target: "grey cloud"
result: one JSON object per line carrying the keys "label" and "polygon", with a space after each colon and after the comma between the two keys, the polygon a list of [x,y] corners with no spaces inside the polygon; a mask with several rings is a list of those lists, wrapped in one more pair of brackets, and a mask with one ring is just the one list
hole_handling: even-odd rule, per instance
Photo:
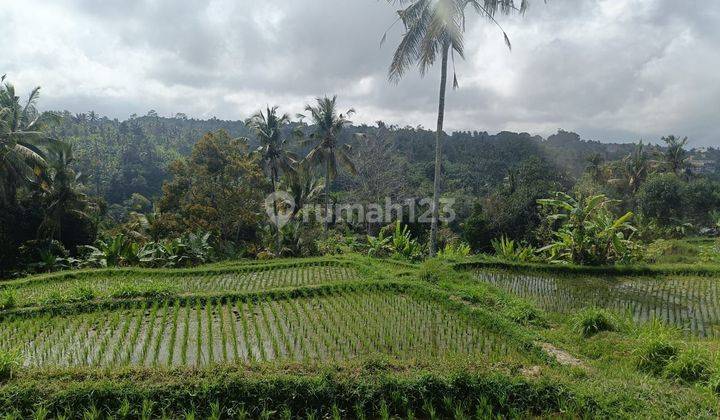
{"label": "grey cloud", "polygon": [[[400,41],[401,28],[396,26],[381,49],[380,36],[395,19],[394,6],[380,0],[275,0],[267,3],[254,0],[104,0],[69,0],[61,6],[49,0],[28,0],[0,8],[0,19],[19,23],[0,28],[0,36],[14,40],[0,59],[0,71],[7,71],[24,83],[47,86],[42,106],[82,111],[93,108],[117,118],[154,109],[166,114],[182,112],[201,117],[243,118],[254,108],[276,102],[291,112],[316,95],[339,93],[343,104],[358,108],[358,121],[371,122],[382,117],[395,124],[434,126],[438,86],[438,68],[432,70],[423,80],[414,71],[397,85],[387,82],[386,73],[394,46]],[[719,145],[714,126],[720,108],[720,88],[714,75],[720,63],[720,3],[661,0],[550,0],[547,5],[535,0],[524,17],[504,17],[500,20],[514,41],[513,53],[504,50],[499,32],[483,18],[473,17],[468,22],[466,62],[456,62],[461,88],[448,94],[448,129],[513,130],[546,135],[560,127],[578,131],[583,137],[601,140],[655,139],[670,132],[692,136],[695,145]],[[65,27],[54,28],[49,15],[33,32],[21,35],[20,22],[28,13],[52,6],[62,11]],[[29,54],[21,41],[35,41],[59,39],[54,50]],[[74,67],[66,63],[73,60],[85,64]],[[68,83],[77,83],[77,90],[66,89]]]}

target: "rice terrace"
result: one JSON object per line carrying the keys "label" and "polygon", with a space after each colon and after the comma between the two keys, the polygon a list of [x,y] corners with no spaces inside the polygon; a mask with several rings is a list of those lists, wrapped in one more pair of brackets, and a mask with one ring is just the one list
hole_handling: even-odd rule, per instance
{"label": "rice terrace", "polygon": [[[708,299],[695,309],[686,307],[699,287],[705,292],[717,274],[621,274],[624,282],[616,287],[600,287],[593,275],[564,272],[561,268],[543,267],[557,272],[550,275],[537,267],[517,265],[499,269],[496,260],[434,261],[418,264],[348,255],[331,257],[260,262],[229,262],[188,269],[105,269],[39,275],[1,283],[3,296],[16,295],[15,305],[0,312],[0,352],[17,352],[19,363],[11,379],[0,388],[0,403],[9,416],[87,416],[93,414],[121,417],[196,416],[292,417],[297,416],[384,417],[388,416],[449,417],[592,415],[656,413],[713,417],[718,401],[709,390],[644,372],[635,346],[655,345],[651,340],[665,340],[680,352],[686,344],[708,352],[718,350],[710,330],[697,327],[716,319],[718,300]],[[611,311],[599,313],[611,323],[584,329],[567,309],[604,306]],[[686,318],[678,325],[666,310],[677,304]],[[573,277],[584,293],[558,284]],[[617,386],[627,388],[632,398],[611,395]],[[635,319],[624,312],[628,308],[642,308]],[[648,286],[629,289],[632,282]]]}
{"label": "rice terrace", "polygon": [[0,2],[0,344],[0,420],[220,419],[720,419],[720,151],[717,126],[720,97],[720,1],[684,2],[665,0],[17,0]]}

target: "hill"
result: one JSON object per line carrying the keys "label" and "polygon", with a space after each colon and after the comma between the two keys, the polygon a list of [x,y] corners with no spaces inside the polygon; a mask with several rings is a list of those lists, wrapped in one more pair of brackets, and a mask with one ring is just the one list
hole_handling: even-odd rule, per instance
{"label": "hill", "polygon": [[[93,113],[73,115],[62,111],[60,121],[49,128],[49,133],[54,137],[72,144],[75,156],[75,169],[84,175],[92,193],[103,196],[110,204],[120,204],[136,193],[151,199],[160,195],[163,181],[168,180],[167,166],[175,159],[189,155],[194,145],[205,133],[222,129],[228,131],[232,137],[247,137],[250,151],[257,147],[256,140],[242,121],[205,120],[191,119],[181,114],[174,117],[161,117],[152,111],[146,115],[122,121],[100,117]],[[479,131],[450,133],[445,144],[445,156],[446,182],[452,190],[462,190],[474,195],[486,194],[501,184],[511,169],[534,157],[552,164],[557,172],[577,179],[587,167],[587,157],[597,154],[607,161],[619,160],[632,152],[634,145],[629,143],[605,143],[582,140],[578,134],[561,130],[546,139],[524,133],[502,132],[494,134]],[[356,135],[361,134],[379,137],[385,146],[390,148],[410,170],[407,181],[410,189],[429,188],[432,178],[432,167],[434,144],[434,132],[421,128],[390,126],[379,121],[377,126],[351,126],[343,132],[341,141],[358,146]],[[703,162],[704,170],[713,175],[720,168],[717,164],[720,153],[713,149],[693,150],[690,155],[697,161]],[[299,143],[294,148],[301,155],[305,150]],[[336,181],[341,184],[348,184],[352,181],[346,178]],[[294,123],[287,128],[288,132],[300,124]]]}

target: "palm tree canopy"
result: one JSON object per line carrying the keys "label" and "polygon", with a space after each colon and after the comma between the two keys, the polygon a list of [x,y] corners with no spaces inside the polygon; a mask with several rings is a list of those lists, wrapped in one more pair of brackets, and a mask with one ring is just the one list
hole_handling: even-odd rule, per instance
{"label": "palm tree canopy", "polygon": [[[514,0],[388,0],[393,4],[398,4],[406,7],[398,11],[398,20],[402,22],[405,28],[405,32],[400,43],[395,52],[389,70],[389,79],[397,82],[413,64],[417,64],[422,76],[434,64],[439,54],[446,48],[450,48],[462,58],[464,57],[464,35],[466,17],[465,10],[469,5],[478,13],[486,17],[501,29],[506,45],[511,48],[509,37],[495,19],[496,13],[508,14],[512,12],[523,13],[527,8],[528,0],[520,0],[519,7]],[[453,85],[457,86],[457,80],[455,76]],[[382,41],[386,40],[386,33]]]}
{"label": "palm tree canopy", "polygon": [[664,155],[664,160],[670,170],[676,174],[687,166],[687,162],[688,157],[685,148],[688,142],[687,136],[682,139],[673,135],[661,138],[667,145]]}
{"label": "palm tree canopy", "polygon": [[295,155],[285,149],[287,142],[282,135],[282,129],[291,121],[287,114],[278,115],[278,106],[271,107],[267,107],[265,113],[260,111],[252,116],[246,121],[246,125],[254,132],[261,146],[256,150],[262,155],[262,160],[266,167],[270,166],[276,171],[290,172],[293,171],[293,165],[296,160]]}
{"label": "palm tree canopy", "polygon": [[[349,109],[345,114],[337,113],[337,96],[331,97],[316,98],[316,106],[307,105],[305,109],[309,115],[314,131],[309,135],[309,140],[314,146],[305,159],[312,165],[316,166],[322,163],[328,164],[327,182],[335,178],[339,165],[354,176],[357,172],[349,154],[351,148],[348,144],[338,147],[337,139],[342,129],[352,123],[347,117],[355,113],[354,109]],[[306,118],[306,115],[299,114],[299,118]]]}
{"label": "palm tree canopy", "polygon": [[38,180],[46,179],[46,150],[59,142],[44,136],[41,129],[44,123],[55,115],[47,113],[43,114],[39,113],[35,106],[39,96],[39,87],[32,90],[26,103],[22,105],[13,85],[5,81],[5,76],[1,76],[0,82],[4,82],[0,86],[0,179],[4,185],[0,185],[0,201],[14,200],[12,189],[19,185],[30,184],[36,184]]}

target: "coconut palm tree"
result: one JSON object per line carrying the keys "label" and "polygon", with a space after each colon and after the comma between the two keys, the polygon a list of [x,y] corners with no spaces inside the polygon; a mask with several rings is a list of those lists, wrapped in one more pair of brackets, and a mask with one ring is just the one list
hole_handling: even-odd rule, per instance
{"label": "coconut palm tree", "polygon": [[[265,169],[269,174],[271,180],[273,192],[277,192],[277,185],[279,178],[281,172],[285,173],[294,172],[293,165],[296,160],[295,155],[286,149],[286,140],[282,135],[282,128],[288,124],[290,120],[287,114],[277,115],[278,106],[271,107],[267,107],[265,114],[261,110],[248,119],[246,123],[249,128],[253,130],[260,144],[257,151],[261,156],[261,160]],[[281,237],[280,227],[278,221],[278,213],[277,202],[273,201],[274,220],[277,233],[276,238],[277,251],[280,252],[281,246]]]}
{"label": "coconut palm tree", "polygon": [[41,115],[34,106],[39,96],[39,87],[35,88],[30,94],[26,103],[22,106],[13,85],[9,83],[2,83],[5,79],[4,74],[0,79],[0,125],[0,205],[14,205],[16,197],[16,189],[21,186],[36,185],[42,180],[46,178],[46,158],[44,149],[56,142],[46,137],[41,131],[41,127],[51,114]]}
{"label": "coconut palm tree", "polygon": [[90,213],[96,211],[95,205],[90,202],[85,194],[78,191],[76,187],[82,176],[70,167],[74,159],[71,146],[65,143],[57,141],[47,149],[46,158],[50,174],[50,184],[46,198],[48,203],[43,220],[38,230],[39,236],[63,241],[62,232],[63,222],[69,214],[77,220],[91,221],[92,217]]}
{"label": "coconut palm tree", "polygon": [[602,174],[602,168],[604,161],[604,159],[602,155],[598,153],[592,153],[585,158],[586,165],[586,172],[590,174],[590,175],[595,182],[600,181]]}
{"label": "coconut palm tree", "polygon": [[668,136],[661,139],[668,145],[663,155],[663,159],[669,171],[679,176],[687,167],[687,162],[688,156],[685,147],[688,142],[688,138],[686,137],[682,139],[673,135]]}
{"label": "coconut palm tree", "polygon": [[611,179],[608,182],[613,185],[619,186],[625,190],[631,195],[634,195],[652,172],[655,166],[655,161],[651,160],[646,150],[644,142],[640,141],[635,147],[634,151],[626,156],[620,163],[619,172],[619,177]]}
{"label": "coconut palm tree", "polygon": [[292,214],[292,218],[295,218],[303,209],[306,205],[319,197],[322,193],[326,184],[324,178],[316,176],[313,169],[310,165],[307,160],[303,159],[295,165],[295,171],[284,177],[282,186],[293,198],[295,205]]}
{"label": "coconut palm tree", "polygon": [[[307,105],[305,109],[309,115],[314,131],[309,135],[309,140],[313,146],[305,159],[313,167],[325,164],[325,198],[326,216],[323,228],[327,231],[330,220],[330,197],[329,193],[330,185],[337,175],[339,165],[352,175],[358,173],[349,155],[350,145],[345,144],[342,148],[338,143],[338,138],[343,128],[352,122],[346,117],[355,113],[354,109],[350,109],[344,114],[338,114],[336,103],[337,96],[330,97],[316,98],[316,106]],[[307,116],[298,114],[301,119]]]}
{"label": "coconut palm tree", "polygon": [[505,185],[507,189],[510,194],[514,194],[517,190],[519,179],[521,174],[519,169],[515,168],[511,168],[507,170],[507,174],[504,179]]}
{"label": "coconut palm tree", "polygon": [[[393,4],[407,6],[397,12],[405,28],[405,32],[400,43],[395,52],[389,70],[389,80],[396,82],[400,80],[411,66],[417,65],[422,77],[440,56],[441,64],[440,91],[439,96],[435,151],[435,163],[430,244],[430,254],[434,257],[437,247],[437,239],[442,149],[441,144],[443,132],[448,63],[449,57],[455,53],[464,58],[464,35],[466,16],[465,12],[468,6],[499,27],[509,49],[511,45],[508,36],[495,19],[497,12],[508,14],[515,11],[522,13],[526,9],[528,0],[520,0],[520,5],[516,6],[514,0],[387,0]],[[453,74],[453,87],[458,88],[457,76]],[[387,38],[384,34],[382,42]]]}

